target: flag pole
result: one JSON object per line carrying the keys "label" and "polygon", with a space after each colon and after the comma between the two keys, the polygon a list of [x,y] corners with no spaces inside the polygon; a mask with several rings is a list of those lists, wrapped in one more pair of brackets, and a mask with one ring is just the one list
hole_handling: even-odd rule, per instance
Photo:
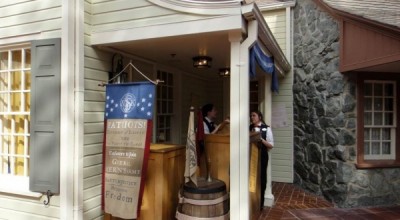
{"label": "flag pole", "polygon": [[206,173],[207,171],[206,175],[208,176],[205,177],[207,181],[208,182],[212,182],[211,173],[211,160],[207,152],[206,144],[204,142],[204,153],[206,161]]}
{"label": "flag pole", "polygon": [[191,106],[190,110],[188,126],[187,140],[186,147],[186,152],[185,173],[185,183],[192,181],[197,187],[197,176],[196,178],[197,162],[196,141],[195,127],[194,124],[194,108],[195,107]]}

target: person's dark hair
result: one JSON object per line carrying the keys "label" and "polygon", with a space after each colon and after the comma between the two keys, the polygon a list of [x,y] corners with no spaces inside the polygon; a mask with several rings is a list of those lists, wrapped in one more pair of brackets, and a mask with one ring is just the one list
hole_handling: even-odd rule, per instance
{"label": "person's dark hair", "polygon": [[212,110],[214,107],[214,105],[210,103],[205,105],[202,107],[202,113],[203,117],[206,117],[208,112],[212,111]]}
{"label": "person's dark hair", "polygon": [[261,111],[257,110],[254,110],[249,113],[255,113],[259,116],[261,123],[262,121],[265,125],[265,123],[263,119],[263,113],[262,115]]}

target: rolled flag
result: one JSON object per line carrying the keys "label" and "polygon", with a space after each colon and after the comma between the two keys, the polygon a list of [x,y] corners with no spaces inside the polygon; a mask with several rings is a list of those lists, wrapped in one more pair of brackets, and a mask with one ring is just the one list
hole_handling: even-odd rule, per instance
{"label": "rolled flag", "polygon": [[196,136],[194,122],[194,107],[191,107],[189,118],[188,129],[187,138],[186,149],[186,153],[185,174],[185,183],[192,181],[197,187],[197,179],[196,175],[197,165],[196,141]]}
{"label": "rolled flag", "polygon": [[203,153],[204,149],[204,135],[205,137],[204,130],[204,126],[202,112],[200,108],[197,113],[197,121],[196,140],[196,144],[197,156],[198,160],[197,161],[197,165],[200,166],[200,162],[201,154]]}

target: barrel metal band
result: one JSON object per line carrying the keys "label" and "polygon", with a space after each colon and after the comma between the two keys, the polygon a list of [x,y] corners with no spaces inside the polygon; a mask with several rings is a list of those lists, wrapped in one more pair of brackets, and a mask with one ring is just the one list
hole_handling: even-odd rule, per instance
{"label": "barrel metal band", "polygon": [[179,220],[229,220],[229,218],[230,212],[228,211],[225,215],[214,217],[197,217],[191,216],[181,213],[178,210],[175,217]]}
{"label": "barrel metal band", "polygon": [[185,198],[179,193],[178,195],[180,204],[187,203],[195,205],[202,205],[200,206],[209,205],[214,205],[222,202],[228,199],[229,199],[229,194],[225,194],[224,196],[211,200],[197,200],[193,199]]}

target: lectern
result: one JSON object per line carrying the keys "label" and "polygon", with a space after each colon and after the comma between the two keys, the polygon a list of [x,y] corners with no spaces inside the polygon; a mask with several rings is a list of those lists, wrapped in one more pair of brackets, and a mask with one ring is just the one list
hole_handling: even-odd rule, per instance
{"label": "lectern", "polygon": [[[230,134],[226,132],[219,132],[216,134],[209,134],[205,135],[205,149],[206,155],[202,155],[209,164],[211,177],[224,181],[227,187],[228,193],[230,190],[230,172],[239,172],[234,170],[230,170]],[[250,142],[248,146],[250,151],[249,166],[249,183],[250,205],[250,215],[253,217],[256,213],[260,211],[260,176],[259,172],[260,168],[260,163],[258,149],[256,142],[259,140],[259,133],[250,133]],[[204,175],[204,170],[208,170],[203,162],[200,167],[202,175]]]}

